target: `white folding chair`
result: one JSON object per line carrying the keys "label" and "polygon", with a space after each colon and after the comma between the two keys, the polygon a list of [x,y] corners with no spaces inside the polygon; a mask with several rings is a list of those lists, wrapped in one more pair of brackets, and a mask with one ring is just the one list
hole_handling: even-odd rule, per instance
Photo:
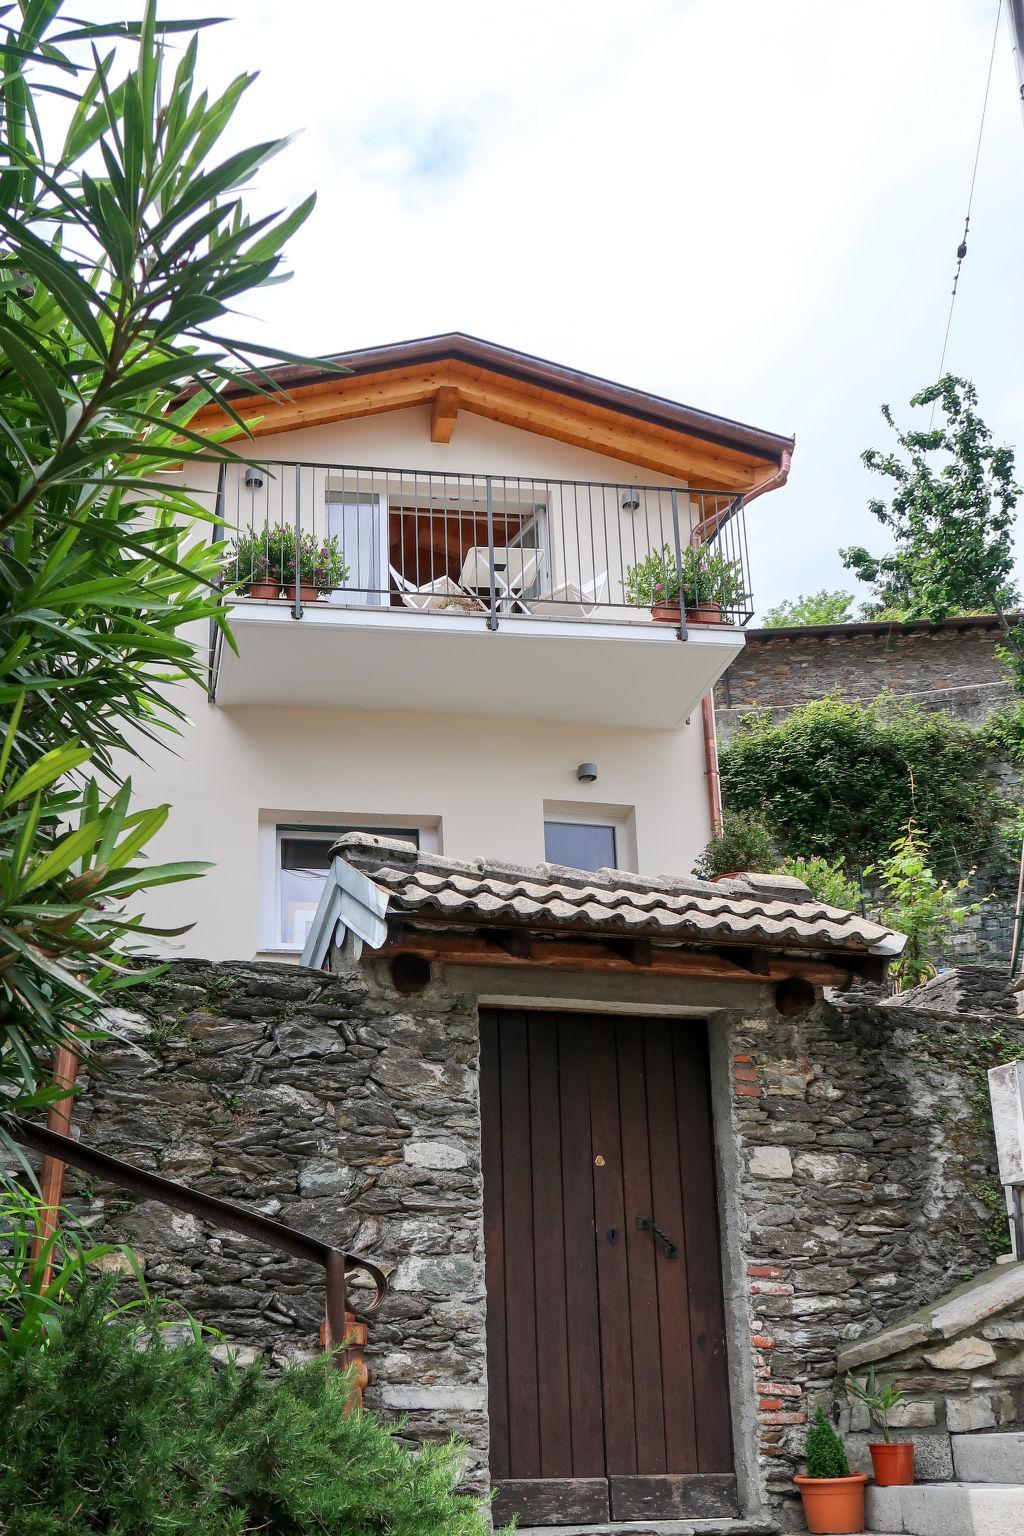
{"label": "white folding chair", "polygon": [[524,604],[532,615],[553,618],[563,617],[576,618],[590,618],[607,596],[608,582],[608,572],[603,573],[581,587],[567,580],[542,597],[530,600]]}
{"label": "white folding chair", "polygon": [[457,611],[472,607],[474,611],[483,609],[483,604],[477,599],[468,595],[458,584],[445,574],[423,585],[416,585],[390,564],[389,572],[406,606],[419,611]]}
{"label": "white folding chair", "polygon": [[545,550],[538,548],[514,547],[505,549],[506,562],[503,570],[495,569],[495,580],[497,592],[502,604],[502,611],[510,612],[517,603],[528,611],[528,605],[522,595],[538,580],[545,558]]}

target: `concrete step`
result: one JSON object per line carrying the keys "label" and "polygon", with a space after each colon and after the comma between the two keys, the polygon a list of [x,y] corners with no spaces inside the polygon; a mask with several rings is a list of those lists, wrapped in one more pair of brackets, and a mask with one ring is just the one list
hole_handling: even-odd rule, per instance
{"label": "concrete step", "polygon": [[955,1474],[960,1481],[989,1484],[996,1483],[1024,1483],[1024,1433],[1018,1432],[977,1433],[953,1434],[951,1440]]}
{"label": "concrete step", "polygon": [[1016,1484],[950,1482],[888,1488],[869,1485],[866,1490],[866,1527],[871,1532],[910,1536],[1021,1536],[1024,1531],[1024,1486]]}

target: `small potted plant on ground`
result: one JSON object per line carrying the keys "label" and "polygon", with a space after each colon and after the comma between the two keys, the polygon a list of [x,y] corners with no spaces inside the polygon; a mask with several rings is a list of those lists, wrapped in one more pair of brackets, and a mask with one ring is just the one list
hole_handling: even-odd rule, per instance
{"label": "small potted plant on ground", "polygon": [[807,1435],[805,1451],[806,1472],[795,1476],[794,1480],[801,1494],[805,1521],[809,1532],[837,1536],[864,1532],[864,1490],[868,1475],[861,1473],[851,1475],[843,1441],[827,1420],[823,1408],[819,1406]]}
{"label": "small potted plant on ground", "polygon": [[891,1383],[880,1385],[872,1366],[861,1383],[851,1375],[847,1379],[848,1394],[861,1403],[867,1411],[870,1419],[881,1430],[882,1442],[869,1442],[875,1483],[879,1486],[910,1486],[914,1480],[914,1447],[911,1441],[892,1441],[890,1434],[890,1417],[903,1400],[904,1394]]}
{"label": "small potted plant on ground", "polygon": [[752,812],[730,811],[725,818],[722,832],[711,840],[699,856],[692,871],[701,879],[718,880],[749,872],[768,873],[775,869],[778,859],[771,835],[765,823]]}
{"label": "small potted plant on ground", "polygon": [[739,564],[707,545],[689,546],[683,551],[681,564],[667,543],[627,570],[625,586],[627,600],[632,607],[649,606],[655,622],[680,623],[681,604],[685,605],[687,620],[696,623],[722,623],[722,610],[735,606],[744,595]]}

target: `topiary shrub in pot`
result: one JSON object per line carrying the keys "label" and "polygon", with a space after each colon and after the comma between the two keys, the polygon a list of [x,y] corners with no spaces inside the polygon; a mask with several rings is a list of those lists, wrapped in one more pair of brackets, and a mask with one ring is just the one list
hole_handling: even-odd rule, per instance
{"label": "topiary shrub in pot", "polygon": [[823,1536],[846,1536],[864,1531],[864,1492],[867,1476],[861,1473],[851,1474],[843,1441],[828,1421],[820,1405],[807,1434],[805,1450],[806,1473],[795,1475],[794,1481],[800,1491],[807,1531]]}

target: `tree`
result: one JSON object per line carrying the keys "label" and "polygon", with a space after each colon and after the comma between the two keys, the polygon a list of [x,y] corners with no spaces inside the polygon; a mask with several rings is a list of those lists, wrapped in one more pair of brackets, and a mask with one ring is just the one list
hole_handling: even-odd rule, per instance
{"label": "tree", "polygon": [[853,621],[852,605],[854,601],[853,595],[843,590],[822,590],[783,601],[766,611],[761,622],[765,628],[797,627],[843,624]]}
{"label": "tree", "polygon": [[894,539],[893,551],[876,557],[859,545],[839,551],[847,568],[873,588],[873,604],[868,611],[880,616],[937,620],[951,615],[972,612],[1003,613],[1016,607],[1021,600],[1013,579],[1013,555],[1010,541],[1020,488],[1015,482],[1013,450],[993,443],[992,434],[976,410],[978,396],[971,382],[948,374],[910,399],[914,409],[939,405],[945,421],[934,428],[905,431],[898,427],[888,404],[882,407],[882,416],[895,433],[899,450],[884,453],[870,448],[861,457],[866,467],[894,483],[890,501],[871,499],[869,510]]}
{"label": "tree", "polygon": [[[241,190],[285,141],[274,139],[218,157],[218,144],[251,77],[242,74],[213,102],[195,88],[198,24],[160,23],[149,0],[141,22],[98,25],[63,17],[63,0],[24,0],[4,10],[0,114],[0,1093],[6,1113],[44,1102],[52,1048],[93,1028],[104,997],[133,980],[132,949],[145,928],[124,910],[124,900],[158,883],[193,877],[201,865],[146,866],[144,848],[168,815],[168,806],[137,810],[115,754],[141,752],[179,728],[184,716],[174,686],[202,681],[204,659],[180,627],[209,618],[226,629],[216,590],[223,558],[209,510],[159,473],[203,455],[237,456],[190,430],[193,411],[222,390],[251,355],[286,356],[268,349],[247,348],[219,328],[236,299],[279,275],[282,245],[313,204],[251,220]],[[165,47],[168,33],[190,32],[173,70]],[[61,135],[53,146],[44,130],[57,123]]]}

